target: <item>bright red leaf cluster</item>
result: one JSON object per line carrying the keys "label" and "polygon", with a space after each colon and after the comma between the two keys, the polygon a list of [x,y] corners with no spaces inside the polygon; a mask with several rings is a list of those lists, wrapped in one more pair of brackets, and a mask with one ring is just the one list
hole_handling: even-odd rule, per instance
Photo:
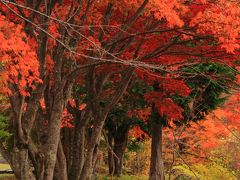
{"label": "bright red leaf cluster", "polygon": [[11,22],[7,21],[5,17],[0,14],[0,30],[1,28],[0,35],[0,65],[1,69],[0,74],[0,79],[1,93],[6,93],[10,95],[11,91],[12,85],[16,85],[19,91],[22,96],[29,96],[29,89],[36,89],[36,83],[42,82],[39,77],[39,72],[38,70],[39,64],[36,53],[29,43],[30,43],[28,38],[24,33],[21,25],[17,25]]}

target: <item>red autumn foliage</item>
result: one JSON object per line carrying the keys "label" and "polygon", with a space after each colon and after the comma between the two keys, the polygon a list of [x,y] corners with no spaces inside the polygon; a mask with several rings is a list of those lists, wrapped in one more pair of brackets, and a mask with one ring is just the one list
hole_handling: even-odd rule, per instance
{"label": "red autumn foliage", "polygon": [[[9,95],[14,94],[14,98],[21,101],[21,96],[30,96],[25,100],[32,103],[33,108],[27,106],[26,110],[34,110],[29,119],[20,113],[15,113],[15,120],[20,119],[24,125],[28,124],[27,120],[32,125],[39,119],[34,116],[39,109],[34,98],[38,101],[41,94],[49,102],[52,112],[49,112],[49,132],[46,143],[46,150],[43,154],[46,161],[41,165],[45,171],[38,174],[44,174],[46,180],[53,178],[58,146],[61,142],[59,122],[63,119],[62,126],[71,126],[70,122],[72,118],[65,109],[69,94],[66,85],[77,82],[84,86],[89,86],[91,92],[87,92],[91,106],[80,105],[79,110],[89,110],[93,115],[93,133],[96,138],[91,137],[84,164],[84,173],[86,177],[81,179],[87,179],[91,172],[91,155],[98,140],[105,120],[112,107],[117,104],[122,95],[127,88],[129,81],[124,81],[126,86],[121,84],[127,66],[133,66],[140,78],[150,85],[158,82],[158,87],[152,92],[144,96],[150,108],[153,104],[161,116],[166,116],[169,122],[182,119],[182,108],[173,102],[170,96],[177,94],[181,96],[187,96],[190,92],[187,86],[180,80],[177,71],[179,66],[208,61],[215,61],[230,65],[239,57],[240,11],[238,0],[194,0],[190,1],[178,0],[141,0],[130,1],[126,0],[114,1],[110,0],[92,1],[72,1],[68,0],[40,2],[38,7],[36,1],[29,1],[18,0],[14,1],[0,1],[1,14],[0,19],[0,61],[1,65],[0,82],[2,92]],[[23,141],[24,139],[31,140],[30,133],[26,136],[21,132],[31,132],[34,126],[19,126],[18,134],[14,134],[14,138],[23,137],[14,141],[25,142],[24,147],[29,147],[28,141]],[[79,66],[89,65],[93,62],[98,62],[99,64],[88,69],[90,73],[78,71]],[[36,96],[34,89],[37,89],[40,95]],[[106,83],[112,85],[104,90]],[[102,103],[110,101],[110,105]],[[25,163],[34,161],[27,159]],[[42,168],[34,167],[36,171]],[[22,110],[22,106],[15,108]],[[40,162],[33,164],[37,166]],[[114,99],[114,94],[118,95]],[[37,9],[29,10],[36,7]]]}
{"label": "red autumn foliage", "polygon": [[0,79],[1,93],[6,93],[10,95],[12,93],[10,84],[17,85],[19,91],[22,96],[29,96],[29,89],[36,89],[36,83],[42,82],[39,76],[38,66],[39,62],[38,63],[36,52],[32,49],[30,44],[31,40],[26,35],[23,31],[23,27],[21,25],[17,25],[13,23],[8,21],[4,16],[0,14],[0,42],[1,40],[0,49],[0,64],[1,68],[0,75]]}

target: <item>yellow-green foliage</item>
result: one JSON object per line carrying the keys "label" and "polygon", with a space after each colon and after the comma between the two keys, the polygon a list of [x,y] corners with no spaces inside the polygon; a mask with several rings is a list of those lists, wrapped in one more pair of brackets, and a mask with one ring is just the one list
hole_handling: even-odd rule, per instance
{"label": "yellow-green foliage", "polygon": [[128,157],[126,161],[126,170],[128,174],[141,175],[148,175],[150,164],[151,146],[150,141],[145,141],[144,143],[143,141],[141,148],[136,152],[127,152],[126,154]]}
{"label": "yellow-green foliage", "polygon": [[208,164],[196,164],[191,167],[191,168],[185,165],[183,165],[175,166],[174,169],[176,177],[179,177],[176,179],[185,179],[183,180],[190,179],[209,180],[235,180],[239,179],[234,175],[234,173],[218,164],[214,163],[210,163]]}
{"label": "yellow-green foliage", "polygon": [[104,180],[148,180],[148,176],[137,176],[131,175],[133,176],[128,175],[124,175],[121,177],[113,177],[113,178],[105,176],[99,177],[99,179]]}
{"label": "yellow-green foliage", "polygon": [[5,116],[0,113],[0,139],[5,138],[10,136],[10,133],[5,130],[5,129],[7,126],[7,124]]}
{"label": "yellow-green foliage", "polygon": [[11,169],[10,165],[8,164],[0,164],[0,170],[6,170]]}
{"label": "yellow-green foliage", "polygon": [[11,174],[4,174],[0,175],[0,180],[16,180],[15,176]]}
{"label": "yellow-green foliage", "polygon": [[[0,176],[0,180],[15,180],[16,179],[14,175],[12,174],[1,174]],[[7,170],[11,169],[10,165],[8,164],[0,164],[0,170]]]}

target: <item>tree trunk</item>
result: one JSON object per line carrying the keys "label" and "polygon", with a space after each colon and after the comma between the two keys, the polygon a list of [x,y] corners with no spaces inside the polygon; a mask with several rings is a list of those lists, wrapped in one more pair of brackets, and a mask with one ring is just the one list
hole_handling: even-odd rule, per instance
{"label": "tree trunk", "polygon": [[11,152],[12,157],[11,162],[14,173],[16,175],[17,179],[22,180],[34,180],[36,179],[34,174],[33,173],[33,169],[30,163],[28,156],[28,150],[26,149],[19,149],[16,147],[14,147],[13,150],[12,154]]}
{"label": "tree trunk", "polygon": [[97,124],[93,129],[91,136],[90,141],[87,148],[86,153],[86,155],[84,165],[82,169],[80,179],[82,180],[86,180],[90,179],[91,176],[93,171],[93,157],[95,148],[99,141],[99,140],[104,123],[106,117],[102,117],[101,119],[99,118],[100,121],[97,123],[95,124]]}
{"label": "tree trunk", "polygon": [[96,93],[95,85],[96,78],[95,80],[94,68],[89,70],[89,75],[87,79],[88,83],[87,84],[88,89],[89,89],[91,101],[90,105],[92,110],[93,116],[93,121],[95,121],[93,125],[91,136],[91,137],[87,146],[85,160],[84,165],[82,169],[80,179],[82,180],[86,180],[90,179],[91,176],[93,171],[93,156],[95,147],[99,142],[100,137],[104,124],[105,121],[108,115],[108,114],[112,109],[119,101],[123,95],[123,94],[126,90],[130,81],[134,71],[134,67],[129,67],[125,71],[121,81],[116,88],[116,90],[114,94],[111,98],[107,106],[99,112],[100,108],[99,103],[101,102],[96,101],[96,100],[98,96]]}
{"label": "tree trunk", "polygon": [[62,144],[65,157],[66,158],[67,170],[68,175],[70,174],[72,161],[71,154],[71,153],[73,146],[73,139],[74,129],[70,128],[63,128],[62,131]]}
{"label": "tree trunk", "polygon": [[52,179],[57,180],[68,180],[67,171],[67,167],[65,155],[63,151],[63,149],[61,141],[59,143],[57,154],[57,158],[54,174],[54,178]]}
{"label": "tree trunk", "polygon": [[97,180],[96,168],[98,159],[98,143],[95,147],[93,155],[93,159],[92,163],[93,169],[93,180]]}
{"label": "tree trunk", "polygon": [[117,133],[116,137],[114,139],[114,152],[117,157],[114,157],[115,164],[115,168],[114,175],[119,176],[119,177],[122,176],[123,165],[124,153],[126,149],[128,140],[128,136],[129,128],[131,126],[127,125],[128,126],[123,125],[118,128],[119,129],[119,133]]}
{"label": "tree trunk", "polygon": [[44,180],[51,180],[54,178],[53,177],[57,155],[58,147],[60,139],[60,125],[62,117],[63,107],[64,102],[63,99],[61,89],[60,92],[56,93],[55,100],[51,114],[51,116],[49,121],[49,125],[48,138],[45,151],[45,169]]}
{"label": "tree trunk", "polygon": [[113,139],[109,133],[108,134],[108,145],[110,146],[108,152],[108,163],[109,175],[112,176],[113,176],[114,172],[114,166],[115,168],[114,162],[113,147]]}
{"label": "tree trunk", "polygon": [[90,114],[89,110],[87,110],[84,112],[82,112],[77,109],[77,112],[74,113],[74,122],[75,120],[74,133],[73,142],[71,150],[71,162],[72,162],[70,166],[69,178],[72,180],[79,180],[80,178],[81,173],[85,160],[85,146],[87,141],[86,138],[86,133],[87,125],[90,119]]}
{"label": "tree trunk", "polygon": [[154,118],[152,125],[152,136],[151,155],[151,160],[150,169],[149,180],[163,180],[165,179],[164,174],[164,166],[162,154],[162,127],[161,123],[157,123],[155,119]]}
{"label": "tree trunk", "polygon": [[80,129],[75,129],[76,133],[75,132],[74,143],[75,143],[73,146],[72,151],[72,163],[69,177],[70,177],[71,180],[77,180],[80,178],[80,174],[83,166],[85,157],[84,158],[85,151],[84,153],[85,147],[85,137],[86,127],[84,126],[80,127],[78,128]]}
{"label": "tree trunk", "polygon": [[115,146],[114,151],[114,152],[117,157],[114,157],[115,167],[114,175],[119,177],[122,176],[123,160],[124,154],[124,150],[119,146]]}

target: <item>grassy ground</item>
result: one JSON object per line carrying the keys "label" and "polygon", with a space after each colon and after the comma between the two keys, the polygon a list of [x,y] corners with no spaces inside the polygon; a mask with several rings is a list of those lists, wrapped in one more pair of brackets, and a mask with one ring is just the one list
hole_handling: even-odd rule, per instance
{"label": "grassy ground", "polygon": [[[137,176],[131,175],[133,176],[125,175],[121,176],[123,177],[118,178],[116,177],[112,178],[108,176],[99,176],[98,179],[101,180],[146,180],[149,178],[146,176]],[[9,174],[0,174],[0,180],[16,180],[14,176],[15,175]],[[11,169],[9,165],[7,164],[0,164],[0,170],[7,170]]]}
{"label": "grassy ground", "polygon": [[0,175],[0,180],[15,180],[17,179],[13,176],[15,175],[9,174],[4,174]]}
{"label": "grassy ground", "polygon": [[97,178],[100,180],[148,180],[148,177],[146,176],[137,176],[131,175],[133,176],[125,175],[121,176],[123,177],[118,178],[116,177],[112,178],[108,176],[101,176]]}
{"label": "grassy ground", "polygon": [[[10,174],[0,174],[0,180],[15,180],[15,179],[14,175]],[[0,164],[0,170],[7,170],[11,169],[9,165],[7,164]]]}
{"label": "grassy ground", "polygon": [[7,164],[0,164],[0,170],[8,170],[12,168]]}

